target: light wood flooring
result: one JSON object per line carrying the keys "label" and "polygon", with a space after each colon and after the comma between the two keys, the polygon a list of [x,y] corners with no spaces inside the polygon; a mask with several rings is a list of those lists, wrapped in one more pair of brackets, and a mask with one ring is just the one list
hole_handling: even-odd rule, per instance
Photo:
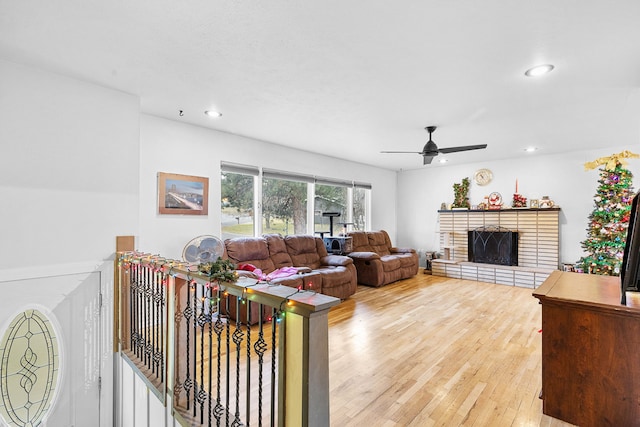
{"label": "light wood flooring", "polygon": [[542,402],[539,398],[541,386],[541,308],[531,289],[427,275],[421,270],[416,277],[379,288],[359,286],[356,294],[331,310],[329,317],[330,387],[331,426],[352,426],[383,427],[397,426],[570,426],[565,423],[542,414]]}

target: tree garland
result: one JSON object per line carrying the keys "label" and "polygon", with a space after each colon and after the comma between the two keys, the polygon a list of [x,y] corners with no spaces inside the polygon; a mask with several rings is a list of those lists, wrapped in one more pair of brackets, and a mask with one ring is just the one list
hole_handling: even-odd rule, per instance
{"label": "tree garland", "polygon": [[463,178],[461,183],[453,183],[454,195],[454,201],[451,207],[458,208],[470,208],[470,203],[468,198],[468,194],[470,181],[468,177]]}
{"label": "tree garland", "polygon": [[594,274],[618,276],[620,272],[630,216],[631,203],[633,196],[632,180],[633,175],[626,167],[626,162],[623,158],[639,158],[639,155],[626,151],[607,157],[603,157],[585,164],[585,170],[591,170],[601,166],[600,171],[599,185],[594,198],[595,208],[589,216],[588,232],[587,237],[581,244],[587,255],[581,258],[578,263],[582,265],[585,272]]}

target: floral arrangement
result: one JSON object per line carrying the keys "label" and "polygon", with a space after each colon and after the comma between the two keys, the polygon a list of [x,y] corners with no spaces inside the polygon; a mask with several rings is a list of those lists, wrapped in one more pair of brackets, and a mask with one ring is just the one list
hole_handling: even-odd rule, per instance
{"label": "floral arrangement", "polygon": [[521,207],[526,207],[527,205],[527,198],[521,195],[522,194],[515,193],[513,196],[512,207],[516,208]]}
{"label": "floral arrangement", "polygon": [[211,281],[228,282],[236,282],[238,277],[235,271],[237,266],[228,259],[219,258],[215,261],[198,264],[198,271],[208,275]]}

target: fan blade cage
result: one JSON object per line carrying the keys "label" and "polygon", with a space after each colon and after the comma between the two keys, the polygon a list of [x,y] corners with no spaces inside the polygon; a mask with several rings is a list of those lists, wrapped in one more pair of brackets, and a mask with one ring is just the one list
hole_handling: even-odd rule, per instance
{"label": "fan blade cage", "polygon": [[182,254],[185,261],[195,263],[201,263],[214,262],[224,254],[224,245],[220,239],[214,236],[200,236],[193,239],[185,246]]}

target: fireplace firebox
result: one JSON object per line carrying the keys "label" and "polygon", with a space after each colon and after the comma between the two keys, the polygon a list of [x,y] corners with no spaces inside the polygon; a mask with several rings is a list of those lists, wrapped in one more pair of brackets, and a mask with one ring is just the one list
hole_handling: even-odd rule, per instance
{"label": "fireplace firebox", "polygon": [[470,262],[513,266],[518,266],[518,232],[497,226],[481,227],[468,231],[468,259]]}

